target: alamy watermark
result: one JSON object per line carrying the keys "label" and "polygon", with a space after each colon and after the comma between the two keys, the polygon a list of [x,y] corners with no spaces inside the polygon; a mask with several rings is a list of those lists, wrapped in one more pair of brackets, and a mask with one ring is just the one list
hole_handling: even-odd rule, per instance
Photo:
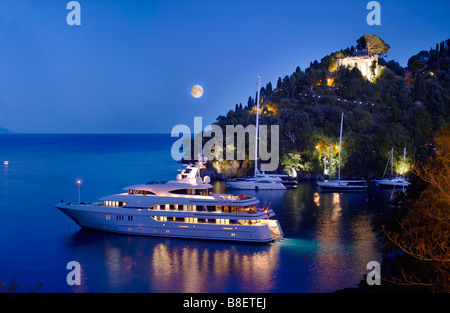
{"label": "alamy watermark", "polygon": [[371,271],[367,274],[366,281],[369,286],[377,285],[381,285],[381,267],[378,261],[371,261],[367,263],[366,269]]}
{"label": "alamy watermark", "polygon": [[77,285],[81,285],[81,266],[79,262],[75,261],[71,261],[67,263],[66,268],[66,269],[71,271],[66,275],[66,281],[69,286]]}
{"label": "alamy watermark", "polygon": [[67,3],[66,8],[68,10],[72,10],[67,14],[66,18],[66,21],[69,26],[77,25],[81,25],[81,7],[79,2],[77,1],[71,1]]}
{"label": "alamy watermark", "polygon": [[[173,127],[171,133],[171,137],[180,137],[181,133],[181,138],[175,141],[171,149],[171,154],[173,159],[179,161],[182,159],[189,160],[201,155],[209,160],[239,160],[241,161],[246,159],[246,142],[248,142],[248,160],[255,160],[255,157],[261,161],[260,167],[262,171],[273,171],[277,169],[279,165],[279,125],[270,125],[270,137],[267,125],[259,125],[258,130],[258,139],[257,143],[256,125],[251,124],[245,127],[242,125],[226,125],[225,132],[219,125],[209,125],[203,129],[202,121],[202,117],[194,117],[194,132],[187,125],[179,124]],[[212,138],[207,141],[203,144],[203,138]],[[224,142],[224,133],[226,134]],[[255,153],[256,149],[258,153]]]}
{"label": "alamy watermark", "polygon": [[376,25],[381,25],[381,6],[379,2],[377,1],[370,1],[369,3],[368,1],[366,8],[367,10],[371,10],[368,14],[366,18],[366,20],[367,24],[371,26]]}

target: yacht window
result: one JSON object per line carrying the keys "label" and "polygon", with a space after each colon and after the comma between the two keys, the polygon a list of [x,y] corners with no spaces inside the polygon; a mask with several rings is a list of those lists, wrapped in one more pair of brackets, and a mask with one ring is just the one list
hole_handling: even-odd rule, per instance
{"label": "yacht window", "polygon": [[127,204],[126,202],[112,201],[104,201],[104,205],[106,206],[119,207],[123,206]]}
{"label": "yacht window", "polygon": [[188,194],[188,189],[177,189],[169,191],[169,193],[176,194]]}
{"label": "yacht window", "polygon": [[145,190],[139,190],[129,189],[128,192],[128,194],[133,194],[150,195],[157,195],[151,191]]}
{"label": "yacht window", "polygon": [[209,193],[209,189],[207,188],[203,188],[199,189],[193,189],[194,193],[193,191],[193,194],[198,195],[208,195]]}

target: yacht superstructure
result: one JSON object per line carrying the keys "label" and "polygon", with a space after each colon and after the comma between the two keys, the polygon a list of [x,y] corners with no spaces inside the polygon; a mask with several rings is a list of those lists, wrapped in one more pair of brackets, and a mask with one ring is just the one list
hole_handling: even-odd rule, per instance
{"label": "yacht superstructure", "polygon": [[283,238],[283,233],[279,222],[271,217],[275,215],[272,209],[259,207],[260,202],[257,198],[244,195],[216,194],[212,192],[212,186],[207,175],[203,180],[200,176],[200,169],[204,166],[201,160],[194,165],[190,165],[177,176],[176,180],[163,183],[150,183],[126,187],[124,193],[107,196],[94,203],[60,203],[55,206],[75,221],[80,227],[112,232],[141,235],[239,241],[252,242],[269,242]]}

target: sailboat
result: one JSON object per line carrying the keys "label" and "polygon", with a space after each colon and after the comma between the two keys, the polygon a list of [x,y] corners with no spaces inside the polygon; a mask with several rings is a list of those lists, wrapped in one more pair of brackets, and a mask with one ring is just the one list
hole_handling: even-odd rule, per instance
{"label": "sailboat", "polygon": [[256,104],[257,102],[256,117],[256,124],[255,153],[255,159],[254,176],[243,178],[237,178],[226,182],[227,187],[232,189],[255,190],[285,190],[286,188],[281,177],[277,175],[267,174],[259,172],[257,164],[258,164],[258,136],[259,120],[260,98],[260,82],[261,78],[258,75],[258,84],[257,97]]}
{"label": "sailboat", "polygon": [[339,161],[338,178],[337,180],[321,181],[317,181],[317,185],[324,191],[362,191],[367,190],[368,186],[365,180],[341,180],[340,174],[341,168],[341,151],[342,135],[343,121],[344,113],[342,113],[341,118],[340,134],[339,147]]}
{"label": "sailboat", "polygon": [[[406,148],[404,148],[403,167],[403,177],[394,177],[393,172],[393,149],[391,149],[391,150],[385,170],[382,179],[374,180],[372,181],[383,187],[405,187],[410,185],[410,182],[408,181],[404,178],[405,166],[404,161],[405,163]],[[389,178],[385,178],[386,171],[389,164],[390,162],[391,164],[391,177]]]}

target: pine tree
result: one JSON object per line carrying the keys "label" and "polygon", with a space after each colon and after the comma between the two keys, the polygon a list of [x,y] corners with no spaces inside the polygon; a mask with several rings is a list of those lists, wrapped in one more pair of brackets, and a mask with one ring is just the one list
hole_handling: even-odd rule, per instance
{"label": "pine tree", "polygon": [[266,93],[265,96],[268,97],[272,94],[272,85],[270,81],[266,86],[266,90],[265,88]]}
{"label": "pine tree", "polygon": [[436,70],[439,70],[440,69],[439,54],[439,44],[436,44]]}
{"label": "pine tree", "polygon": [[251,96],[249,96],[247,105],[250,110],[254,105],[254,101]]}
{"label": "pine tree", "polygon": [[277,83],[277,87],[275,88],[280,89],[282,88],[282,82],[281,77],[279,77]]}

